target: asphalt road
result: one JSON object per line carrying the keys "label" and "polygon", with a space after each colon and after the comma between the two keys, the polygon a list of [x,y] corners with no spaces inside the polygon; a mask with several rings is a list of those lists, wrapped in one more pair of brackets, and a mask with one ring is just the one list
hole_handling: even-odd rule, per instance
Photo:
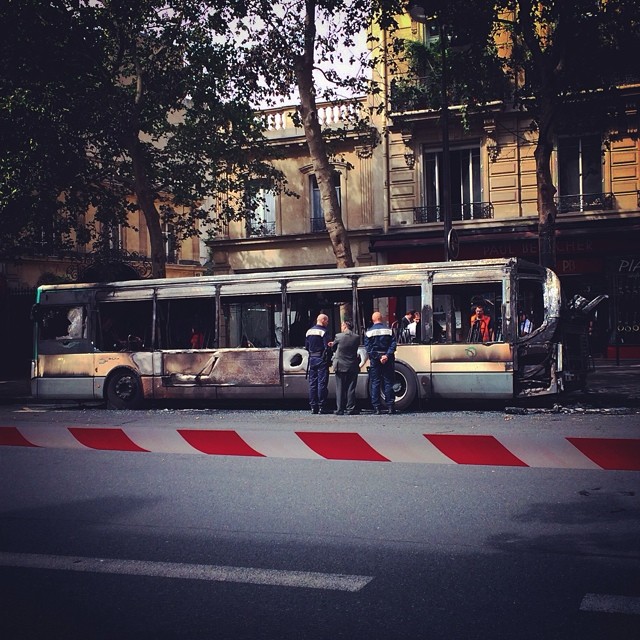
{"label": "asphalt road", "polygon": [[[379,462],[298,457],[278,448],[291,433],[354,433],[380,443],[381,433],[399,440],[427,434],[473,436],[490,433],[506,440],[514,434],[537,445],[557,441],[557,435],[594,439],[620,439],[632,448],[639,435],[637,415],[509,415],[502,412],[449,412],[382,417],[311,416],[302,411],[151,411],[116,413],[90,409],[68,410],[17,406],[0,408],[0,427],[51,441],[51,446],[0,446],[0,580],[3,608],[0,623],[1,638],[269,639],[402,638],[638,640],[640,631],[640,471],[445,463],[436,456],[416,462]],[[177,429],[248,433],[276,456],[208,455],[173,451],[169,444]],[[105,432],[117,428],[136,435],[145,429],[166,444],[164,452],[94,450],[69,437],[69,428]]]}

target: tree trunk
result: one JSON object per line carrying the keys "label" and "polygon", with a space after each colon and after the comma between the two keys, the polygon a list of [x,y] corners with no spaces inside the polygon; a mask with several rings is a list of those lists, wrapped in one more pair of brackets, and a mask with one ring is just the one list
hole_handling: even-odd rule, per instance
{"label": "tree trunk", "polygon": [[135,194],[140,208],[144,216],[149,235],[151,252],[152,278],[166,278],[166,263],[165,240],[161,225],[160,215],[155,203],[154,191],[149,183],[143,148],[135,136],[128,146],[132,161],[134,176]]}
{"label": "tree trunk", "polygon": [[338,268],[344,268],[354,266],[348,234],[344,226],[339,203],[333,181],[333,169],[329,161],[325,143],[317,116],[313,78],[315,33],[315,0],[305,0],[306,13],[305,20],[305,41],[304,54],[298,59],[295,68],[300,101],[300,113],[309,151],[320,193],[324,217]]}
{"label": "tree trunk", "polygon": [[539,262],[542,266],[554,269],[556,265],[555,223],[557,214],[557,207],[555,201],[556,188],[551,175],[551,159],[553,148],[554,108],[548,104],[543,106],[539,123],[539,137],[534,154],[536,166],[537,190]]}

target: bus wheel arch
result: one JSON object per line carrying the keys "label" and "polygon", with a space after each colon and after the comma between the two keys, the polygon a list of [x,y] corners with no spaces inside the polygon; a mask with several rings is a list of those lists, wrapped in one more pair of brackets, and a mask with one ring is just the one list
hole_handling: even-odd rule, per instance
{"label": "bus wheel arch", "polygon": [[142,383],[140,377],[134,370],[124,367],[120,367],[111,372],[108,377],[105,384],[105,399],[107,404],[107,408],[120,410],[125,409],[135,409],[141,406],[143,398],[143,394]]}
{"label": "bus wheel arch", "polygon": [[[410,408],[416,402],[418,395],[418,384],[417,377],[412,368],[402,362],[395,361],[395,374],[394,390],[395,398],[395,408],[399,411],[404,411]],[[370,381],[369,383],[369,395],[371,398]],[[384,396],[383,390],[381,387],[381,395]]]}

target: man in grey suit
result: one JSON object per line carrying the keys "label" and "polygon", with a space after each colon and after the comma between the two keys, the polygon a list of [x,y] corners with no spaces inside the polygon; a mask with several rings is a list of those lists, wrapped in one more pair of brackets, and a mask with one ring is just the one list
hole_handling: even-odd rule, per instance
{"label": "man in grey suit", "polygon": [[350,321],[346,320],[341,323],[341,332],[336,335],[331,345],[334,352],[333,366],[336,377],[336,397],[337,409],[334,414],[344,415],[345,411],[350,415],[358,414],[356,403],[356,390],[358,375],[360,368],[360,362],[358,354],[358,348],[360,344],[360,337],[352,332],[353,326]]}

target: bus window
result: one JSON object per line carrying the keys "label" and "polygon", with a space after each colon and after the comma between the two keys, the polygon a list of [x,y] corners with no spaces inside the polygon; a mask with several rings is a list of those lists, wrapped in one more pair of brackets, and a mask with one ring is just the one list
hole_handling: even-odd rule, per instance
{"label": "bus window", "polygon": [[60,306],[47,308],[40,320],[39,327],[40,332],[38,337],[42,340],[65,340],[86,338],[86,315],[84,307],[80,306]]}
{"label": "bus window", "polygon": [[114,302],[102,303],[98,304],[98,316],[99,322],[97,336],[97,348],[102,351],[136,351],[152,349],[152,301],[148,300],[138,301]]}
{"label": "bus window", "polygon": [[[374,311],[379,311],[383,316],[383,320],[393,328],[398,328],[400,320],[407,310],[422,312],[421,295],[421,286],[404,286],[402,287],[376,288],[358,288],[358,301],[361,312],[361,319],[362,325],[360,329],[362,333],[371,325],[371,317]],[[424,340],[424,336],[420,335],[419,342]]]}
{"label": "bus window", "polygon": [[43,311],[38,319],[38,329],[39,353],[44,354],[67,353],[85,353],[91,351],[87,333],[87,325],[86,308],[82,306],[65,306],[42,307]]}
{"label": "bus window", "polygon": [[279,295],[227,297],[222,299],[222,312],[220,334],[220,347],[234,348],[241,347],[273,348],[282,346],[282,318],[281,299]]}
{"label": "bus window", "polygon": [[545,314],[543,295],[543,285],[540,281],[521,278],[518,282],[517,310],[518,316],[518,335],[523,336],[531,333],[541,326]]}
{"label": "bus window", "polygon": [[[482,283],[471,285],[442,285],[434,286],[433,293],[433,311],[434,341],[448,343],[471,342],[500,342],[504,340],[502,329],[502,283]],[[476,311],[481,308],[482,322],[477,318]],[[489,317],[489,322],[483,319]],[[436,334],[440,336],[438,341]]]}
{"label": "bus window", "polygon": [[157,305],[158,347],[162,349],[209,349],[215,347],[215,298],[198,298],[159,299]]}
{"label": "bus window", "polygon": [[287,347],[304,347],[307,330],[315,324],[319,314],[325,314],[330,318],[327,330],[331,337],[340,332],[341,322],[344,318],[353,321],[352,300],[353,295],[351,289],[344,290],[308,293],[292,293],[287,296],[287,317],[289,329],[289,339]]}

